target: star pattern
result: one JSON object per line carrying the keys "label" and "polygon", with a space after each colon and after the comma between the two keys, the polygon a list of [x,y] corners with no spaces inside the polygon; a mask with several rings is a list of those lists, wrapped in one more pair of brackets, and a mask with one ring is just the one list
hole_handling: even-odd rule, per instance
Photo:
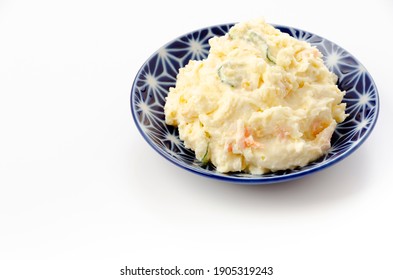
{"label": "star pattern", "polygon": [[164,111],[165,99],[170,88],[175,86],[178,69],[185,66],[191,60],[200,60],[207,57],[209,50],[208,42],[211,37],[224,35],[233,24],[225,24],[201,29],[187,34],[176,39],[162,47],[146,61],[136,76],[131,93],[131,108],[135,122],[145,140],[163,156],[179,166],[195,173],[227,181],[258,184],[289,180],[324,168],[340,160],[355,150],[369,135],[377,120],[379,104],[377,89],[369,73],[351,54],[332,42],[314,34],[305,31],[290,27],[275,25],[275,27],[295,38],[306,41],[317,47],[323,53],[325,65],[338,76],[338,85],[340,89],[346,91],[343,102],[347,103],[346,113],[349,114],[346,120],[338,125],[331,141],[332,145],[327,154],[306,166],[294,169],[268,173],[263,175],[255,175],[239,172],[224,174],[218,173],[212,164],[204,165],[195,158],[194,152],[186,148],[178,135],[178,131],[175,127],[166,125]]}

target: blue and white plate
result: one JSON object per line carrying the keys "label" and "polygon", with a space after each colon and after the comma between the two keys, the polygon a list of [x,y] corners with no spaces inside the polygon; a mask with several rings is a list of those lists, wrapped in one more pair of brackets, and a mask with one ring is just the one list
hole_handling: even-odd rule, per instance
{"label": "blue and white plate", "polygon": [[153,54],[143,65],[137,74],[131,90],[131,106],[133,118],[140,132],[147,142],[160,154],[172,163],[189,171],[212,178],[236,183],[261,184],[285,181],[301,177],[323,169],[345,158],[357,149],[366,139],[374,127],[378,117],[379,103],[377,88],[369,73],[359,61],[344,49],[330,41],[314,34],[294,28],[278,25],[273,26],[298,39],[308,41],[323,53],[326,66],[338,76],[338,87],[346,92],[343,102],[347,103],[346,111],[349,115],[344,122],[338,125],[331,141],[332,145],[328,153],[317,160],[301,168],[270,173],[262,175],[253,175],[241,172],[223,174],[216,171],[213,165],[203,166],[195,157],[194,152],[184,147],[183,142],[179,139],[177,128],[165,124],[164,107],[165,101],[169,88],[175,86],[178,70],[191,60],[200,60],[207,57],[209,50],[208,40],[212,37],[224,35],[234,24],[225,24],[200,29],[184,35],[166,44]]}

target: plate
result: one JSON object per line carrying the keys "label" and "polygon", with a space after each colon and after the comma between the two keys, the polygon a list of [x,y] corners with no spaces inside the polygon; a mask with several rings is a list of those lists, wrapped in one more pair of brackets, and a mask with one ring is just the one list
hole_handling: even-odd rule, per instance
{"label": "plate", "polygon": [[254,175],[242,172],[236,172],[224,174],[216,171],[213,165],[204,166],[196,159],[193,151],[184,147],[183,142],[179,139],[177,128],[165,124],[164,105],[169,88],[175,86],[178,69],[184,66],[191,60],[201,60],[207,57],[210,48],[208,41],[211,37],[224,35],[235,24],[224,24],[200,29],[181,36],[168,43],[155,52],[142,66],[137,74],[131,89],[131,109],[134,121],[144,139],[161,155],[174,164],[191,172],[211,178],[237,183],[248,184],[259,184],[281,182],[299,178],[324,169],[340,161],[356,150],[366,139],[370,134],[374,127],[378,117],[379,103],[377,88],[371,76],[362,64],[348,52],[336,44],[315,34],[295,28],[279,25],[273,25],[278,29],[298,39],[306,41],[320,50],[324,56],[325,65],[338,76],[338,85],[340,89],[346,91],[343,102],[347,103],[346,113],[349,115],[344,122],[338,125],[331,139],[331,147],[326,155],[303,167],[260,175]]}

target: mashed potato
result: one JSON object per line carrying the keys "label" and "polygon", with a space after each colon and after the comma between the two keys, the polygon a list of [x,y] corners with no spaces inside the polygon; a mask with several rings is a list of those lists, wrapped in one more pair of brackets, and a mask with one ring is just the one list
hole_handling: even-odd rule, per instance
{"label": "mashed potato", "polygon": [[261,174],[271,171],[290,169],[305,165],[323,155],[330,147],[330,140],[337,124],[345,119],[345,104],[341,103],[344,93],[336,87],[337,77],[324,66],[321,53],[307,42],[300,41],[274,28],[263,20],[259,19],[234,25],[226,36],[210,38],[210,51],[208,58],[202,61],[191,61],[178,73],[176,87],[170,89],[165,106],[166,124],[178,126],[180,139],[184,141],[185,146],[195,151],[196,158],[204,163],[211,161],[219,172],[245,171],[254,174]]}

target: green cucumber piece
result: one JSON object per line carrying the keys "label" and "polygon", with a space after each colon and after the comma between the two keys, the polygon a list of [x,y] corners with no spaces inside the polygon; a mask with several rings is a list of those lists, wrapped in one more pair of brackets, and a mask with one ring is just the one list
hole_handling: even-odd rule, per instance
{"label": "green cucumber piece", "polygon": [[267,43],[265,39],[254,31],[249,31],[248,34],[248,40],[256,46],[260,48],[262,51],[267,60],[274,64],[276,64],[276,62],[272,55],[271,54]]}
{"label": "green cucumber piece", "polygon": [[219,77],[221,82],[227,84],[232,87],[234,87],[234,84],[232,84],[224,73],[225,67],[223,70],[223,68],[225,65],[225,63],[219,67],[217,71],[217,73]]}
{"label": "green cucumber piece", "polygon": [[204,155],[205,156],[203,156],[201,161],[203,166],[208,164],[209,160],[210,160],[208,155],[209,153],[209,142],[206,148],[206,151]]}
{"label": "green cucumber piece", "polygon": [[234,68],[237,66],[229,62],[225,62],[218,68],[217,73],[219,77],[221,82],[226,84],[232,87],[237,87],[241,81],[241,77],[237,75],[232,75],[232,77],[227,74],[229,74],[228,71],[232,71],[230,70]]}
{"label": "green cucumber piece", "polygon": [[221,82],[226,84],[234,88],[240,86],[244,78],[245,73],[245,69],[247,66],[245,63],[241,62],[235,62],[227,61],[229,62],[225,62],[218,68],[217,73],[219,77]]}

